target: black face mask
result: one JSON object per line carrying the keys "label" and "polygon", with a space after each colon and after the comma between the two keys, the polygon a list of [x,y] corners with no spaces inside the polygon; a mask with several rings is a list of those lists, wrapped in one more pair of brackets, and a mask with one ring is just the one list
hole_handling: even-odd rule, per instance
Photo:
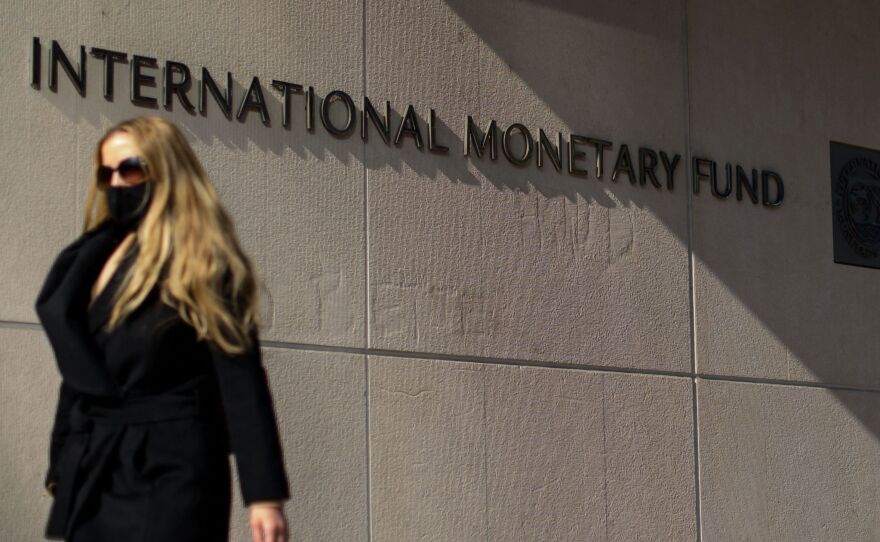
{"label": "black face mask", "polygon": [[146,181],[130,186],[110,186],[105,188],[108,208],[112,219],[115,224],[126,229],[134,229],[146,213],[151,200],[152,190],[151,182]]}

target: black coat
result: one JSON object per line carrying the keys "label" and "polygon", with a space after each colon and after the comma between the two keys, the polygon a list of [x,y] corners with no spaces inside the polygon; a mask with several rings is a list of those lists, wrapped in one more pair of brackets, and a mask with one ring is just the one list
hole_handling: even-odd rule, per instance
{"label": "black coat", "polygon": [[62,378],[49,451],[49,466],[44,483],[56,481],[55,495],[45,532],[47,538],[94,542],[107,541],[227,541],[231,498],[229,452],[235,455],[244,505],[256,501],[289,499],[289,488],[270,390],[261,357],[256,329],[252,330],[253,347],[239,356],[228,355],[208,341],[196,341],[195,332],[171,307],[160,301],[158,284],[137,310],[109,334],[102,326],[109,318],[113,294],[137,252],[135,242],[93,304],[89,306],[91,288],[103,266],[126,234],[107,222],[80,236],[60,253],[50,270],[36,302],[36,310],[53,349]]}

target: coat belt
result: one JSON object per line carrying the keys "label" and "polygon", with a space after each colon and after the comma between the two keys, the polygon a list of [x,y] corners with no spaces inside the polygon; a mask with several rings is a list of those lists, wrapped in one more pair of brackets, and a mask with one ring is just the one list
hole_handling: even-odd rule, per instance
{"label": "coat belt", "polygon": [[[57,485],[45,533],[47,538],[69,538],[72,528],[76,523],[76,517],[92,492],[101,491],[97,484],[106,470],[114,468],[113,460],[125,428],[129,425],[203,416],[210,411],[204,403],[205,395],[201,387],[192,387],[165,394],[110,400],[84,396],[72,406],[70,419],[71,431],[67,436],[59,460]],[[86,468],[80,468],[83,457],[89,449],[93,428],[97,423],[112,430],[110,440],[100,452],[97,460]]]}

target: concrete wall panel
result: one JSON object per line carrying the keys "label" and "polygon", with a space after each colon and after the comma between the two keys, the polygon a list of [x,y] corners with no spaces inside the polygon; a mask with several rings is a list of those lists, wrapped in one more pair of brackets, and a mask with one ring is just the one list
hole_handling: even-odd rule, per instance
{"label": "concrete wall panel", "polygon": [[[31,270],[47,268],[60,248],[78,235],[94,145],[108,126],[134,115],[157,114],[172,119],[183,129],[232,214],[245,250],[253,256],[269,287],[264,293],[265,337],[279,340],[360,346],[364,338],[363,215],[363,169],[357,142],[339,140],[319,129],[310,134],[305,128],[302,96],[294,103],[291,128],[282,127],[282,95],[271,87],[272,78],[314,87],[318,99],[333,88],[356,89],[361,85],[362,49],[360,31],[363,9],[358,3],[326,4],[265,2],[241,8],[204,2],[161,5],[140,4],[124,10],[113,2],[70,5],[70,14],[58,16],[59,25],[44,24],[35,14],[59,11],[53,2],[42,6],[18,2],[4,6],[3,48],[14,53],[4,56],[3,93],[16,99],[4,101],[5,118],[21,129],[21,136],[3,138],[5,176],[2,221],[6,250],[17,257],[1,259],[3,275],[14,277],[0,318],[35,321],[32,306],[43,275]],[[80,97],[62,71],[56,94],[48,89],[46,70],[52,38],[78,61],[79,46],[107,48],[127,53],[186,63],[196,80],[188,96],[196,106],[202,66],[224,87],[227,70],[233,74],[233,119],[228,121],[211,99],[205,116],[188,112],[175,100],[169,110],[161,105],[162,70],[146,71],[156,77],[157,86],[143,92],[161,100],[157,108],[134,106],[129,100],[129,65],[116,65],[113,103],[103,99],[103,63],[88,55],[86,97]],[[259,77],[270,114],[270,127],[264,126],[258,113],[252,111],[240,122],[234,115],[254,76]],[[40,91],[29,88],[32,36],[43,41],[43,81]],[[36,165],[33,149],[45,149],[41,157]]]}
{"label": "concrete wall panel", "polygon": [[[362,355],[266,348],[263,351],[278,419],[292,497],[284,507],[292,540],[364,541],[368,539],[367,526],[367,484],[364,361]],[[241,501],[237,471],[233,470],[233,507],[230,540],[250,540],[247,511]]]}
{"label": "concrete wall panel", "polygon": [[876,513],[880,492],[880,448],[876,436],[880,427],[877,393],[776,385],[698,380],[700,476],[701,482],[702,541],[724,540],[824,541],[829,540],[875,540],[880,538],[880,523]]}
{"label": "concrete wall panel", "polygon": [[370,357],[369,388],[372,531],[374,540],[688,540],[695,536],[691,389],[687,379],[616,374],[576,370],[376,357]]}
{"label": "concrete wall panel", "polygon": [[48,467],[50,435],[60,383],[51,348],[42,331],[22,328],[0,328],[0,394],[3,404],[0,414],[0,455],[3,459],[4,468],[0,469],[0,482],[5,489],[0,502],[0,516],[3,526],[3,537],[8,540],[42,540],[52,498],[44,492],[43,484]]}
{"label": "concrete wall panel", "polygon": [[[400,118],[411,103],[425,122],[433,106],[443,123],[437,134],[450,148],[448,157],[417,149],[409,136],[396,148],[377,138],[366,146],[371,347],[380,348],[683,371],[689,369],[686,227],[686,196],[680,185],[671,192],[609,178],[619,144],[628,143],[634,153],[641,146],[684,152],[683,60],[680,7],[675,2],[658,3],[637,12],[608,5],[596,10],[538,2],[483,3],[449,2],[368,3],[366,25],[367,93],[371,99],[389,99]],[[466,115],[471,114],[483,131],[494,118],[503,129],[514,122],[524,123],[537,138],[540,127],[553,137],[559,132],[606,138],[616,145],[606,153],[604,179],[576,177],[556,172],[549,162],[540,171],[533,162],[521,168],[508,163],[499,148],[497,160],[463,156]],[[614,52],[626,51],[626,62],[614,58]],[[584,167],[596,160],[590,150]],[[641,26],[649,17],[658,24]]]}
{"label": "concrete wall panel", "polygon": [[691,119],[694,154],[716,157],[722,190],[725,160],[751,167],[773,169],[782,175],[786,188],[782,206],[772,210],[732,196],[723,201],[712,196],[705,181],[694,201],[695,311],[698,371],[706,373],[877,387],[880,383],[880,342],[864,339],[875,334],[880,291],[875,286],[877,270],[837,264],[833,262],[829,139],[880,149],[880,119],[867,113],[880,89],[880,76],[874,66],[880,47],[874,30],[880,7],[872,2],[811,3],[809,10],[796,2],[691,1],[688,5]]}
{"label": "concrete wall panel", "polygon": [[88,158],[79,144],[75,111],[81,106],[81,99],[71,87],[59,84],[59,92],[47,100],[48,90],[38,92],[31,89],[31,40],[36,28],[48,35],[77,37],[69,22],[77,17],[77,4],[52,5],[56,17],[44,18],[45,11],[23,2],[3,2],[0,6],[0,43],[6,52],[0,60],[0,92],[5,98],[0,103],[5,135],[0,140],[0,179],[0,229],[3,237],[0,276],[7,277],[0,286],[3,302],[0,308],[0,320],[36,321],[33,306],[42,276],[35,269],[48,269],[59,248],[74,238],[74,231],[82,222],[76,205],[78,174]]}

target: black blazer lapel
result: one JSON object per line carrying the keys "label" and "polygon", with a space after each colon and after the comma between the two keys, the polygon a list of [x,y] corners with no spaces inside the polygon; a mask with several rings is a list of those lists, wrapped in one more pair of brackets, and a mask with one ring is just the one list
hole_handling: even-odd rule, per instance
{"label": "black blazer lapel", "polygon": [[97,335],[102,325],[109,319],[113,304],[115,292],[119,287],[126,272],[136,258],[138,247],[137,241],[135,241],[121,260],[113,274],[87,311],[88,329],[89,333],[93,336]]}
{"label": "black blazer lapel", "polygon": [[103,354],[89,331],[87,308],[90,298],[91,287],[103,266],[124,235],[110,223],[105,223],[83,234],[60,253],[49,272],[35,304],[35,308],[55,354],[59,370],[66,382],[79,391],[97,395],[120,396],[122,391],[105,368]]}

